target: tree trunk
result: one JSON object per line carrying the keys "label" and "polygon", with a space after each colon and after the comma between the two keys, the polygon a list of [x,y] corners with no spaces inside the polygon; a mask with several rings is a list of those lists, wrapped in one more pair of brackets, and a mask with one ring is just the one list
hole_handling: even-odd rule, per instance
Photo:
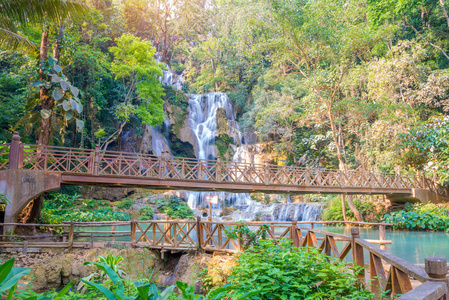
{"label": "tree trunk", "polygon": [[345,170],[345,163],[343,157],[341,146],[339,139],[339,132],[337,129],[334,119],[334,117],[331,111],[330,106],[327,110],[332,132],[333,138],[337,151],[337,158],[339,162],[339,169],[341,170]]}
{"label": "tree trunk", "polygon": [[362,222],[364,221],[363,218],[358,210],[355,205],[353,201],[353,197],[352,195],[348,195],[348,204],[350,208],[353,212],[358,222]]}
{"label": "tree trunk", "polygon": [[345,200],[345,195],[343,194],[342,193],[341,198],[342,212],[343,216],[343,220],[346,221],[347,221],[346,211]]}
{"label": "tree trunk", "polygon": [[[48,81],[47,75],[44,72],[43,68],[45,65],[47,60],[49,44],[49,32],[47,27],[45,27],[41,37],[41,41],[39,62],[40,66],[39,73],[39,79],[44,82]],[[38,145],[48,145],[50,138],[51,120],[51,116],[45,119],[42,117],[38,141]],[[54,102],[49,95],[49,91],[45,87],[41,86],[40,89],[40,100],[42,109],[52,109]]]}

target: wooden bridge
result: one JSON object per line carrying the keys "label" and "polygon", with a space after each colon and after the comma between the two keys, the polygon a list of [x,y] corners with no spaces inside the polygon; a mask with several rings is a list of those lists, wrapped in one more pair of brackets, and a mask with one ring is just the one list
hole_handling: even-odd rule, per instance
{"label": "wooden bridge", "polygon": [[12,205],[7,206],[5,222],[15,222],[15,217],[32,198],[43,192],[57,189],[62,185],[94,185],[112,187],[136,187],[156,189],[175,189],[205,191],[285,193],[385,194],[393,201],[429,201],[440,202],[448,197],[448,191],[434,180],[430,180],[424,176],[391,174],[362,171],[348,171],[304,168],[293,166],[283,166],[228,162],[219,160],[206,160],[125,152],[101,151],[98,146],[94,150],[59,147],[30,145],[21,143],[19,135],[15,134],[11,143],[0,145],[0,194],[3,190],[10,196]]}
{"label": "wooden bridge", "polygon": [[[361,239],[358,226],[351,228],[351,236],[333,233],[313,228],[313,224],[318,222],[256,222],[228,222],[202,221],[199,217],[195,220],[170,220],[111,222],[52,224],[4,224],[33,227],[34,231],[38,228],[46,230],[46,235],[21,236],[1,235],[0,249],[18,249],[25,253],[40,248],[84,248],[121,246],[142,247],[162,251],[193,251],[232,252],[243,251],[251,244],[251,239],[240,233],[230,235],[231,229],[247,226],[260,238],[269,240],[278,245],[281,239],[289,239],[295,247],[315,247],[322,253],[337,259],[344,259],[364,268],[358,277],[362,285],[379,296],[384,292],[392,296],[403,295],[394,299],[411,300],[448,300],[447,261],[440,257],[426,257],[424,269],[400,258],[382,249],[382,245],[392,243],[385,240],[385,223],[369,224],[379,226],[380,240],[376,241]],[[305,223],[311,223],[312,227],[305,227]],[[380,244],[381,248],[373,244]]]}

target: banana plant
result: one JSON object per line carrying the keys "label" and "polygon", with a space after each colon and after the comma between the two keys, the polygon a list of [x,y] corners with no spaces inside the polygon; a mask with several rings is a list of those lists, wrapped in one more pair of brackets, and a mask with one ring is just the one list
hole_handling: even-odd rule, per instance
{"label": "banana plant", "polygon": [[4,292],[8,292],[6,299],[9,300],[13,299],[14,294],[17,287],[17,284],[20,278],[30,273],[30,269],[26,268],[18,267],[14,267],[14,257],[4,263],[0,267],[0,295],[4,293]]}
{"label": "banana plant", "polygon": [[72,281],[71,283],[70,281],[56,296],[48,297],[45,295],[35,295],[27,297],[21,297],[22,300],[60,300],[62,296],[64,296],[70,289],[73,285]]}
{"label": "banana plant", "polygon": [[125,295],[125,290],[123,280],[111,267],[106,264],[95,262],[87,262],[84,264],[92,264],[98,268],[102,271],[106,273],[113,283],[115,288],[114,290],[111,290],[99,283],[91,282],[81,278],[81,280],[84,284],[90,287],[99,292],[105,296],[107,300],[168,300],[173,291],[174,286],[170,286],[165,289],[161,294],[157,287],[154,283],[134,282],[136,288],[139,296],[134,297]]}
{"label": "banana plant", "polygon": [[241,292],[236,290],[239,289],[235,286],[230,285],[226,285],[220,288],[215,289],[209,292],[206,296],[200,295],[195,295],[195,287],[184,282],[177,281],[176,285],[181,292],[182,292],[183,300],[213,300],[232,299],[245,300],[249,299],[253,296],[257,295],[261,293],[266,292],[266,290],[249,290],[251,291],[241,293]]}

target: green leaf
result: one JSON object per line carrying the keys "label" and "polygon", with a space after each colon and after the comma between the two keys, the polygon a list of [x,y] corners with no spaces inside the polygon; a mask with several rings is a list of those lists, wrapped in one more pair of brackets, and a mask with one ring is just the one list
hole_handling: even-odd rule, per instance
{"label": "green leaf", "polygon": [[63,98],[65,93],[64,92],[61,88],[58,87],[53,90],[53,98],[57,101]]}
{"label": "green leaf", "polygon": [[110,290],[103,286],[102,285],[90,282],[83,279],[81,279],[82,282],[87,285],[90,286],[100,292],[109,300],[118,300],[118,299]]}
{"label": "green leaf", "polygon": [[14,295],[14,293],[17,287],[17,282],[9,291],[8,295],[7,296],[6,300],[12,300]]}
{"label": "green leaf", "polygon": [[11,271],[14,264],[15,259],[14,257],[10,259],[7,262],[3,263],[0,267],[0,284],[2,283]]}
{"label": "green leaf", "polygon": [[70,110],[66,112],[65,117],[67,121],[71,120],[74,116],[74,112],[71,110]]}
{"label": "green leaf", "polygon": [[[173,291],[175,287],[174,285],[170,286],[165,288],[165,289],[160,295],[158,299],[159,300],[168,300]],[[158,288],[153,284],[156,289]]]}
{"label": "green leaf", "polygon": [[58,83],[62,81],[62,77],[61,79],[58,75],[55,74],[52,74],[51,76],[52,78],[52,82],[57,83]]}
{"label": "green leaf", "polygon": [[45,86],[46,83],[41,81],[37,81],[33,83],[32,86],[34,87],[38,87]]}
{"label": "green leaf", "polygon": [[76,119],[76,128],[78,132],[82,130],[84,127],[84,121],[79,119]]}
{"label": "green leaf", "polygon": [[54,64],[54,70],[58,73],[62,71],[62,67],[58,65],[55,63]]}
{"label": "green leaf", "polygon": [[8,276],[0,286],[0,294],[12,288],[16,285],[20,278],[30,273],[30,269],[27,269],[18,267],[14,267],[11,271]]}
{"label": "green leaf", "polygon": [[61,88],[65,91],[67,91],[70,87],[70,85],[67,81],[63,80],[60,82]]}
{"label": "green leaf", "polygon": [[41,113],[41,117],[44,119],[46,119],[50,117],[51,115],[51,110],[45,109],[43,109],[39,112]]}
{"label": "green leaf", "polygon": [[70,86],[70,88],[72,92],[73,96],[78,97],[79,93],[79,92],[78,88],[74,87],[75,86]]}
{"label": "green leaf", "polygon": [[64,111],[69,111],[72,107],[71,108],[71,103],[68,102],[70,101],[64,100],[62,104]]}
{"label": "green leaf", "polygon": [[56,297],[52,299],[54,300],[58,300],[59,299],[66,294],[73,285],[73,282],[71,281],[55,296]]}

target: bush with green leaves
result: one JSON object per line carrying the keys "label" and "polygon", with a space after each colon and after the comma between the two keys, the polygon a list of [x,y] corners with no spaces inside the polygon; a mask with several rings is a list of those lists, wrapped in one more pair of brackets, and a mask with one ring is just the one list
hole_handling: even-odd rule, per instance
{"label": "bush with green leaves", "polygon": [[122,209],[129,209],[132,205],[136,203],[136,201],[134,200],[127,199],[122,201],[117,204],[117,208]]}
{"label": "bush with green leaves", "polygon": [[182,198],[174,196],[170,198],[168,202],[164,201],[159,202],[158,207],[159,211],[166,213],[171,219],[194,219],[194,213],[193,211]]}
{"label": "bush with green leaves", "polygon": [[406,203],[405,210],[395,211],[384,216],[384,222],[393,224],[393,229],[423,230],[442,231],[449,231],[449,223],[448,208],[445,206],[439,206],[431,203],[427,204],[414,204]]}
{"label": "bush with green leaves", "polygon": [[154,209],[150,206],[146,206],[139,208],[139,210],[138,211],[140,215],[138,219],[141,220],[153,220],[154,213]]}
{"label": "bush with green leaves", "polygon": [[290,240],[283,240],[277,245],[271,240],[261,240],[255,245],[239,255],[238,260],[239,264],[234,267],[231,275],[228,280],[230,284],[238,287],[240,291],[244,291],[251,287],[255,287],[264,291],[254,298],[263,300],[268,299],[294,300],[307,299],[373,299],[374,295],[358,283],[357,276],[361,269],[350,267],[348,263],[322,254],[315,248],[294,248]]}
{"label": "bush with green leaves", "polygon": [[92,199],[80,201],[80,195],[76,194],[72,195],[60,193],[51,193],[49,199],[44,200],[40,223],[51,224],[61,224],[65,221],[87,222],[110,221],[127,221],[131,219],[131,216],[123,212],[118,211],[114,211],[112,206],[106,201],[96,200]]}
{"label": "bush with green leaves", "polygon": [[[375,203],[369,200],[364,200],[355,198],[353,201],[356,207],[367,222],[378,222],[382,219],[384,211],[377,212]],[[321,217],[323,220],[330,221],[344,221],[341,200],[341,196],[335,196],[330,199],[324,206]],[[347,201],[345,201],[346,215],[348,220],[352,221],[356,221],[356,217],[350,208]]]}

